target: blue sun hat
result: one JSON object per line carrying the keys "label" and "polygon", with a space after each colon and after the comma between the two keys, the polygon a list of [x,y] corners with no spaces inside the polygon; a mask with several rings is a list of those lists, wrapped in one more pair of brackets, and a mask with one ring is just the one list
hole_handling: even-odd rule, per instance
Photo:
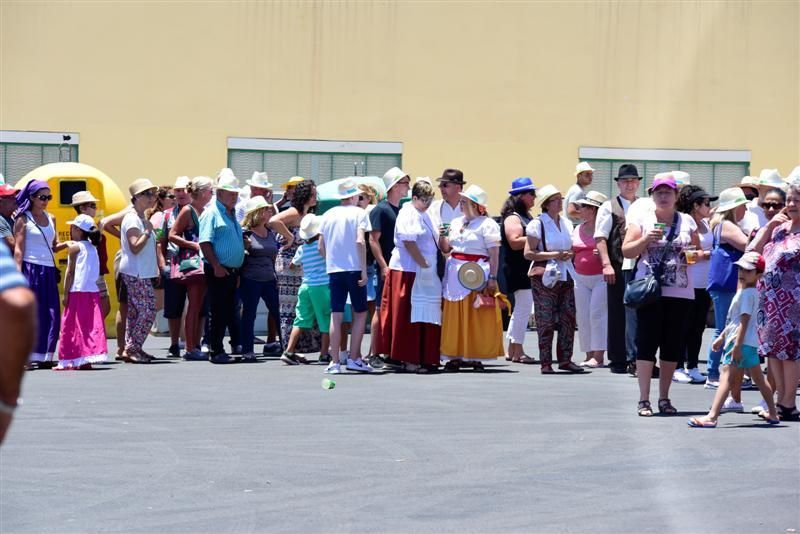
{"label": "blue sun hat", "polygon": [[512,181],[512,187],[509,191],[509,195],[514,195],[526,192],[532,192],[536,190],[536,187],[530,177],[520,177]]}

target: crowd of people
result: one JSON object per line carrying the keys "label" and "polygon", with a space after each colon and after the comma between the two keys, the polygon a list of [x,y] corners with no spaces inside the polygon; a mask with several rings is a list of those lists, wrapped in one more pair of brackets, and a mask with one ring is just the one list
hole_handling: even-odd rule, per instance
{"label": "crowd of people", "polygon": [[[642,178],[634,164],[623,164],[614,178],[618,192],[612,198],[591,189],[594,169],[584,161],[575,168],[575,184],[563,195],[555,185],[536,186],[529,176],[513,180],[498,221],[489,215],[489,195],[457,169],[447,169],[437,179],[412,178],[396,166],[385,173],[381,190],[354,177],[336,181],[336,206],[317,216],[317,184],[301,177],[290,178],[283,197],[276,203],[267,173],[257,172],[243,185],[229,168],[215,177],[179,177],[172,186],[158,186],[142,177],[129,186],[129,207],[96,221],[98,201],[89,191],[75,193],[68,240],[59,240],[54,217],[46,210],[52,195],[47,182],[31,180],[20,189],[0,185],[0,259],[13,257],[15,269],[37,297],[37,334],[27,368],[87,369],[108,359],[104,322],[110,310],[107,281],[108,238],[120,239],[120,249],[113,261],[113,281],[119,307],[116,319],[117,360],[144,365],[156,358],[142,348],[160,308],[171,335],[168,356],[221,364],[256,361],[254,327],[262,300],[268,311],[263,354],[275,354],[287,365],[307,364],[316,352],[327,373],[372,372],[375,366],[414,373],[482,371],[485,363],[504,356],[509,362],[540,365],[541,374],[576,373],[607,366],[612,373],[637,375],[639,386],[638,416],[652,416],[651,378],[658,378],[657,412],[677,415],[669,394],[673,383],[700,383],[718,392],[709,414],[689,420],[690,427],[714,427],[721,411],[742,411],[741,390],[755,383],[764,399],[754,410],[769,423],[799,419],[795,400],[800,364],[800,166],[784,181],[776,170],[766,170],[716,194],[691,183],[689,174],[676,170],[655,175],[645,197],[638,197]],[[699,367],[702,338],[712,304],[715,333],[704,376]],[[539,360],[523,351],[532,313],[535,321]],[[63,277],[54,254],[67,249],[68,263]],[[368,319],[373,340],[366,354],[361,350]],[[583,358],[574,361],[575,331]],[[509,317],[504,345],[504,312]]]}

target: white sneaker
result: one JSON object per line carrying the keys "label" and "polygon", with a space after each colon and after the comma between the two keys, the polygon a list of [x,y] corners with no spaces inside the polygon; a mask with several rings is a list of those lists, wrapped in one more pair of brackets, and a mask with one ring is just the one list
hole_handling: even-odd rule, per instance
{"label": "white sneaker", "polygon": [[349,370],[360,372],[365,372],[370,373],[374,371],[369,365],[365,363],[362,359],[354,360],[347,360],[346,367]]}
{"label": "white sneaker", "polygon": [[762,398],[759,404],[759,405],[753,407],[750,411],[753,414],[757,414],[761,412],[762,411],[768,411],[768,407],[766,401],[765,402]]}
{"label": "white sneaker", "polygon": [[703,383],[706,381],[706,377],[700,372],[698,368],[694,367],[696,368],[689,369],[688,374],[691,380],[691,383],[697,384],[699,383]]}
{"label": "white sneaker", "polygon": [[719,381],[717,380],[713,380],[709,378],[707,378],[705,382],[704,388],[707,389],[711,389],[715,390],[718,389],[719,385]]}
{"label": "white sneaker", "polygon": [[340,374],[341,372],[340,364],[339,363],[331,362],[326,368],[324,372],[327,374]]}
{"label": "white sneaker", "polygon": [[672,381],[674,382],[687,384],[691,382],[691,379],[685,369],[681,368],[682,369],[676,369],[673,373]]}
{"label": "white sneaker", "polygon": [[743,404],[739,402],[736,402],[733,398],[729,396],[726,400],[721,408],[722,413],[726,412],[730,412],[743,413],[744,409]]}

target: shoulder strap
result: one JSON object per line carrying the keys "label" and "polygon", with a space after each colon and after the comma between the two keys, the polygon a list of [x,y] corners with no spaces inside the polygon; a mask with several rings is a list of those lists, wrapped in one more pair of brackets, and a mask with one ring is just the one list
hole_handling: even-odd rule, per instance
{"label": "shoulder strap", "polygon": [[542,216],[537,216],[536,219],[538,220],[541,227],[541,237],[542,251],[547,251],[546,238],[546,234],[544,220],[540,217]]}
{"label": "shoulder strap", "polygon": [[663,263],[672,248],[672,244],[676,236],[679,217],[677,210],[674,214],[673,219],[667,239],[667,243],[657,265],[653,268],[653,275],[660,279]]}

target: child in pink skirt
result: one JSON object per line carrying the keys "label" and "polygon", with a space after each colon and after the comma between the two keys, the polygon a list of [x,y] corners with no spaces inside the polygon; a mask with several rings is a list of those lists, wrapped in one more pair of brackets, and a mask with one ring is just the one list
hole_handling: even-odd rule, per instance
{"label": "child in pink skirt", "polygon": [[99,260],[96,247],[100,239],[100,233],[92,218],[82,213],[69,222],[71,240],[68,244],[69,260],[64,282],[64,292],[63,299],[64,309],[57,370],[91,369],[91,364],[105,362],[107,357],[107,342],[97,282],[99,275]]}

